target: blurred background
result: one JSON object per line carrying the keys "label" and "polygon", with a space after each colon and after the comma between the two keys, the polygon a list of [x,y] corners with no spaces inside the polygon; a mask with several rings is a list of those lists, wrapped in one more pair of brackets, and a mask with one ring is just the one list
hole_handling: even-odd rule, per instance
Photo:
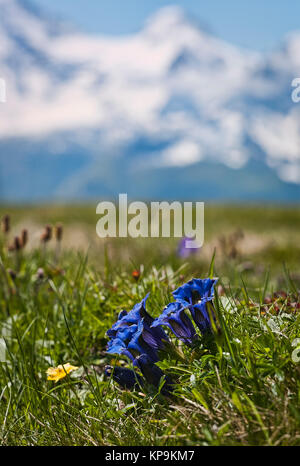
{"label": "blurred background", "polygon": [[[290,0],[288,6],[283,0],[242,2],[235,0],[198,1],[118,0],[107,2],[95,0],[0,0],[0,78],[6,82],[6,103],[0,103],[0,216],[11,215],[11,229],[5,240],[11,255],[15,247],[13,242],[24,228],[29,232],[27,250],[33,250],[40,244],[45,224],[54,225],[58,222],[64,224],[63,249],[89,251],[90,260],[103,267],[108,256],[118,265],[124,262],[137,269],[142,264],[168,264],[177,269],[187,259],[197,274],[207,269],[216,247],[216,264],[232,277],[245,270],[260,284],[270,266],[280,286],[283,279],[283,262],[292,268],[295,279],[299,280],[300,241],[300,104],[292,100],[292,81],[300,75],[300,2]],[[177,239],[99,239],[96,234],[96,205],[103,199],[118,200],[118,193],[127,193],[129,200],[180,200],[205,201],[205,241],[202,249],[191,254],[181,249]]]}
{"label": "blurred background", "polygon": [[6,81],[6,103],[0,103],[0,201],[9,203],[91,201],[117,197],[118,193],[126,192],[131,199],[182,199],[225,202],[298,202],[300,197],[300,105],[292,101],[292,80],[300,75],[300,3],[290,0],[288,6],[283,0],[245,3],[236,0],[203,2],[198,0],[174,1],[115,0],[110,2],[91,0],[0,0],[0,77]]}

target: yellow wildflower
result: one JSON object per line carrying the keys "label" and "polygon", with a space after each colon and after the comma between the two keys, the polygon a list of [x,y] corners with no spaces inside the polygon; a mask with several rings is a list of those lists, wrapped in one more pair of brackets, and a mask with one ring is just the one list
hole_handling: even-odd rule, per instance
{"label": "yellow wildflower", "polygon": [[78,367],[74,366],[69,363],[65,363],[67,364],[56,366],[58,367],[52,367],[48,368],[46,372],[48,376],[46,380],[53,380],[56,382],[64,377],[71,372],[78,369]]}

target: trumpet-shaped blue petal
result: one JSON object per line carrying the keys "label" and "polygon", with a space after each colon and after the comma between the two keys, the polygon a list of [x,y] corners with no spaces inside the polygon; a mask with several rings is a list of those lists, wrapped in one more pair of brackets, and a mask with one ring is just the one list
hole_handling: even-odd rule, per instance
{"label": "trumpet-shaped blue petal", "polygon": [[215,316],[213,312],[213,308],[211,308],[212,314],[210,317],[210,315],[207,308],[207,301],[204,301],[199,304],[192,306],[189,307],[192,316],[194,321],[203,335],[208,332],[210,332],[212,328],[211,321],[211,317],[215,320]]}
{"label": "trumpet-shaped blue petal", "polygon": [[[214,293],[214,286],[218,279],[208,279],[193,279],[176,290],[172,293],[174,298],[190,310],[192,316],[194,321],[200,330],[202,334],[211,331],[211,319],[207,307],[208,302],[212,301]],[[212,318],[215,319],[212,306]]]}
{"label": "trumpet-shaped blue petal", "polygon": [[153,318],[147,313],[146,308],[146,301],[148,298],[149,292],[144,299],[139,303],[134,306],[132,310],[128,313],[125,311],[121,311],[118,317],[118,320],[113,325],[107,332],[107,334],[110,338],[114,338],[117,334],[118,330],[122,328],[133,324],[137,324],[141,319],[145,319],[149,326],[153,322]]}
{"label": "trumpet-shaped blue petal", "polygon": [[111,338],[111,339],[108,345],[108,353],[127,354],[131,359],[136,356],[145,353],[154,361],[158,361],[158,351],[164,348],[164,340],[168,342],[168,338],[164,331],[160,328],[150,328],[154,320],[147,312],[145,306],[149,294],[129,312],[123,311],[119,314],[119,319],[106,334]]}
{"label": "trumpet-shaped blue petal", "polygon": [[[135,354],[137,353],[137,355],[146,354],[151,360],[155,362],[159,360],[158,355],[158,342],[154,337],[150,340],[151,333],[146,331],[145,333],[144,321],[142,320],[139,324],[128,345],[128,349]],[[144,338],[146,333],[146,339]]]}
{"label": "trumpet-shaped blue petal", "polygon": [[204,299],[206,300],[210,300],[213,298],[214,290],[214,286],[218,279],[212,279],[206,278],[208,279],[193,279],[188,282],[177,289],[172,294],[176,301],[187,303],[193,305],[198,303]]}
{"label": "trumpet-shaped blue petal", "polygon": [[106,332],[109,337],[112,338],[116,336],[117,331],[119,324],[123,317],[127,316],[127,312],[126,310],[122,310],[119,314],[118,317],[117,322]]}
{"label": "trumpet-shaped blue petal", "polygon": [[158,332],[159,329],[153,329],[146,325],[143,319],[137,325],[133,324],[127,327],[121,327],[117,332],[116,336],[109,341],[107,347],[107,352],[110,354],[123,354],[133,359],[137,356],[144,353],[148,355],[151,360],[158,361],[158,351],[164,347],[164,341],[159,337],[164,336],[164,340],[169,340],[164,332]]}
{"label": "trumpet-shaped blue petal", "polygon": [[127,348],[125,343],[121,339],[117,338],[114,339],[109,341],[108,345],[107,346],[107,353],[110,354],[115,354],[124,355],[130,358],[133,362],[135,358]]}
{"label": "trumpet-shaped blue petal", "polygon": [[185,307],[182,303],[174,302],[169,304],[158,318],[153,321],[152,327],[164,325],[168,326],[175,336],[187,344],[191,344],[195,338],[197,338],[196,332],[194,327],[191,321],[184,311]]}

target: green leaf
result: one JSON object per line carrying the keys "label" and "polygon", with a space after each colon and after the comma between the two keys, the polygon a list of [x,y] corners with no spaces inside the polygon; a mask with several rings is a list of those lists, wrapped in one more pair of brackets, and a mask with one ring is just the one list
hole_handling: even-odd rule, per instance
{"label": "green leaf", "polygon": [[209,411],[209,409],[208,405],[205,400],[203,396],[197,389],[193,388],[192,391],[193,394],[195,398],[205,409]]}

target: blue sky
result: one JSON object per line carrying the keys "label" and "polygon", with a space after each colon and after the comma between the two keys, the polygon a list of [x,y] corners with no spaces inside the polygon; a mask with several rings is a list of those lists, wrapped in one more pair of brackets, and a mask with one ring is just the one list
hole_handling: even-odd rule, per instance
{"label": "blue sky", "polygon": [[247,2],[240,0],[186,0],[182,1],[154,0],[31,0],[37,4],[68,19],[83,30],[93,33],[118,34],[125,34],[134,32],[139,30],[147,17],[161,7],[168,5],[181,5],[186,11],[212,30],[217,36],[230,42],[245,47],[262,51],[270,50],[278,46],[284,35],[292,30],[300,29],[300,0],[252,0]]}

